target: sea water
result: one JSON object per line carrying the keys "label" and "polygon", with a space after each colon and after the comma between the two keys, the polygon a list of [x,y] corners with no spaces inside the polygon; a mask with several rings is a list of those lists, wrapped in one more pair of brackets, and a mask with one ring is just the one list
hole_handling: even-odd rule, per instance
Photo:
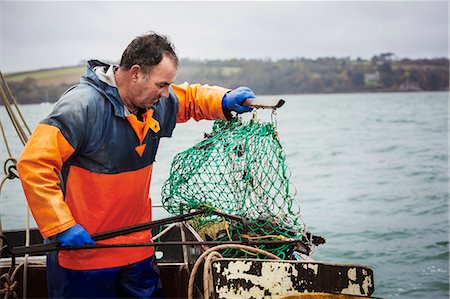
{"label": "sea water", "polygon": [[[326,244],[319,246],[313,255],[313,259],[330,263],[360,264],[373,268],[375,277],[375,296],[386,298],[449,298],[449,215],[448,140],[449,92],[434,92],[430,93],[384,93],[271,96],[267,98],[283,98],[287,101],[274,118],[269,111],[257,113],[260,118],[267,121],[276,120],[279,136],[287,156],[286,162],[292,173],[291,182],[297,191],[296,199],[301,207],[302,218],[311,232],[326,237]],[[177,125],[172,138],[162,141],[156,158],[151,193],[153,202],[158,205],[162,185],[169,174],[171,160],[175,154],[192,146],[203,138],[203,133],[211,131],[211,121],[190,122]],[[18,180],[8,180],[2,190],[0,202],[3,229],[22,228],[26,225],[26,204]],[[47,103],[36,105],[27,105],[20,107],[32,128],[47,115],[53,105]],[[0,116],[8,137],[13,155],[17,158],[22,148],[8,120],[4,107],[0,107]],[[155,208],[154,214],[160,218],[168,215],[162,208]],[[8,157],[5,146],[1,143],[1,163]]]}

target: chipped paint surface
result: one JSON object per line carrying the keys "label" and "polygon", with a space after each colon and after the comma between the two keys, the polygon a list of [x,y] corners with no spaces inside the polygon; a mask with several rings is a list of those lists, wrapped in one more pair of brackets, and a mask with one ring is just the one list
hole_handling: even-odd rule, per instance
{"label": "chipped paint surface", "polygon": [[285,261],[242,259],[217,259],[212,264],[212,269],[215,298],[271,298],[279,296],[295,295],[301,292],[338,292],[342,294],[370,296],[374,292],[373,281],[373,273],[370,269],[355,265],[335,265],[323,263],[311,262]]}
{"label": "chipped paint surface", "polygon": [[348,287],[344,289],[343,288],[341,292],[342,294],[355,295],[363,295],[360,290],[360,285],[356,283],[351,283],[353,282],[349,281]]}
{"label": "chipped paint surface", "polygon": [[347,275],[349,279],[349,283],[348,287],[342,290],[343,295],[344,294],[361,295],[368,295],[369,293],[369,287],[373,287],[372,282],[371,276],[365,276],[368,272],[364,269],[363,268],[361,272],[364,277],[364,281],[361,284],[356,282],[357,278],[357,268],[350,268],[347,273]]}
{"label": "chipped paint surface", "polygon": [[[290,279],[291,275],[297,276],[298,274],[297,270],[288,263],[279,263],[275,262],[269,263],[263,263],[261,267],[261,275],[257,275],[248,273],[254,262],[250,261],[236,261],[228,263],[228,268],[223,270],[222,274],[231,280],[245,280],[247,285],[248,283],[254,286],[250,288],[246,288],[243,286],[233,286],[236,288],[234,291],[236,295],[243,296],[240,298],[248,298],[252,297],[259,298],[267,298],[264,294],[266,289],[270,290],[271,295],[290,293],[294,294],[297,292],[293,285],[293,281]],[[223,292],[222,288],[228,289],[227,294],[231,286],[216,286],[216,290],[219,294]],[[220,270],[220,266],[212,265],[218,270]],[[230,297],[222,297],[226,299]]]}
{"label": "chipped paint surface", "polygon": [[318,273],[318,264],[308,263],[307,262],[308,268],[313,270],[315,275],[319,274]]}
{"label": "chipped paint surface", "polygon": [[[362,284],[362,289],[363,287],[364,293],[365,295],[370,293],[369,289],[374,287],[373,286],[372,277],[370,276],[366,276]],[[366,273],[365,269],[364,271],[363,269],[363,274]]]}
{"label": "chipped paint surface", "polygon": [[348,278],[353,281],[357,280],[356,279],[356,268],[350,268],[347,273]]}
{"label": "chipped paint surface", "polygon": [[[236,289],[232,286],[224,286],[220,287],[216,286],[216,292],[219,294],[217,298],[223,299],[238,298],[259,298],[268,299],[273,298],[273,296],[278,294],[271,294],[267,295],[265,290],[258,287],[254,286],[248,289],[241,287]],[[295,290],[287,290],[281,294],[284,295],[294,295],[299,293]]]}

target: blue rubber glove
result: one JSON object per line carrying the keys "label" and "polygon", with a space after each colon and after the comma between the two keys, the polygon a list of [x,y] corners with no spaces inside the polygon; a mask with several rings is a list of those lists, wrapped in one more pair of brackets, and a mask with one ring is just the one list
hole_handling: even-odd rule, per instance
{"label": "blue rubber glove", "polygon": [[81,225],[77,224],[63,232],[56,235],[56,238],[62,246],[80,246],[88,244],[95,244],[88,232],[87,232]]}
{"label": "blue rubber glove", "polygon": [[224,110],[233,111],[237,112],[239,114],[252,111],[254,107],[248,106],[242,106],[243,101],[249,98],[254,98],[256,97],[254,93],[250,88],[246,87],[239,87],[225,94],[222,101],[222,107]]}

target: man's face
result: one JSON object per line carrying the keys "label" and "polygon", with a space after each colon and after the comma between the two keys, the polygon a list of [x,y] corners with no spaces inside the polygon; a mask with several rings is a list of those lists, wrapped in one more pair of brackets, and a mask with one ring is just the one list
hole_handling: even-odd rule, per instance
{"label": "man's face", "polygon": [[155,66],[146,74],[143,73],[142,68],[138,73],[136,78],[133,83],[132,90],[133,95],[131,98],[132,104],[137,107],[146,109],[151,107],[156,104],[161,97],[167,98],[169,95],[169,87],[175,80],[177,71],[177,67],[174,61],[168,56],[164,55],[162,60],[159,64]]}

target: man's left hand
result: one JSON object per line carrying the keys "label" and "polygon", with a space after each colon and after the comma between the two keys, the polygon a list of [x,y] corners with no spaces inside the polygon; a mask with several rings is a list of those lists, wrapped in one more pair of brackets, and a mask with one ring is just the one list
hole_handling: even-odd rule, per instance
{"label": "man's left hand", "polygon": [[254,93],[250,88],[246,87],[239,87],[225,94],[222,101],[222,107],[224,110],[233,111],[237,112],[239,114],[252,111],[254,107],[248,106],[243,106],[243,102],[247,99],[256,97]]}

